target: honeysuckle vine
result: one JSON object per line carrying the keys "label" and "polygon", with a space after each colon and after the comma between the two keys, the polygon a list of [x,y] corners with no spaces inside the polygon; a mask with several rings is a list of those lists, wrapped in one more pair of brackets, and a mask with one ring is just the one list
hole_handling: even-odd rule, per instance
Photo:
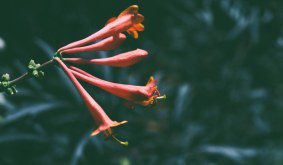
{"label": "honeysuckle vine", "polygon": [[111,120],[99,104],[95,101],[78,80],[81,80],[100,88],[110,93],[127,101],[127,105],[132,108],[137,105],[146,106],[154,105],[158,99],[163,99],[167,97],[160,94],[156,84],[156,80],[151,76],[146,84],[142,86],[115,83],[103,80],[83,70],[71,65],[105,65],[113,67],[127,67],[135,64],[147,57],[149,53],[145,50],[137,49],[115,55],[109,58],[93,59],[86,59],[82,57],[69,57],[82,52],[105,51],[112,50],[120,46],[127,38],[124,32],[130,34],[133,38],[138,39],[138,31],[140,32],[144,30],[143,22],[144,16],[138,13],[138,5],[132,5],[122,12],[116,17],[111,18],[107,21],[106,25],[96,32],[85,38],[68,44],[58,49],[53,58],[50,60],[42,64],[38,64],[33,60],[30,61],[28,65],[28,71],[21,76],[11,81],[9,74],[4,74],[0,81],[0,92],[5,92],[11,95],[17,93],[16,84],[28,78],[40,78],[44,76],[44,68],[52,64],[55,64],[63,70],[77,90],[93,118],[96,128],[91,134],[92,137],[102,132],[107,138],[111,137],[123,145],[128,145],[128,141],[119,141],[111,128],[127,123],[127,121],[118,122]]}

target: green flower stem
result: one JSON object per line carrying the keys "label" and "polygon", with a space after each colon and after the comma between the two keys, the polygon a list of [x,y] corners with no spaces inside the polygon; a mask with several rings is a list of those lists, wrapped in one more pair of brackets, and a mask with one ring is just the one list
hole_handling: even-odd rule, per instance
{"label": "green flower stem", "polygon": [[[9,85],[11,86],[15,85],[20,82],[22,82],[22,81],[32,77],[30,73],[28,72],[25,73],[19,77],[11,81],[9,81]],[[44,63],[37,68],[38,70],[43,69],[51,64],[53,64],[55,60],[53,59],[50,60]]]}

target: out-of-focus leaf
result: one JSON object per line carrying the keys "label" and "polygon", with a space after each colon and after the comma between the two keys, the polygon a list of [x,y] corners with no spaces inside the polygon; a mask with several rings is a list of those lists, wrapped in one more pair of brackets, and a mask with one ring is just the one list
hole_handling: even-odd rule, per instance
{"label": "out-of-focus leaf", "polygon": [[43,136],[32,134],[16,133],[12,134],[3,134],[5,135],[1,134],[0,137],[0,143],[5,143],[19,141],[19,140],[22,141],[30,141],[43,142],[47,142],[47,138]]}
{"label": "out-of-focus leaf", "polygon": [[91,132],[89,132],[85,135],[84,135],[77,145],[73,153],[72,159],[70,164],[72,165],[76,165],[80,164],[78,163],[80,159],[80,158],[84,156],[84,149],[87,144],[89,141],[91,137],[90,136]]}
{"label": "out-of-focus leaf", "polygon": [[0,52],[4,51],[6,47],[6,44],[3,38],[1,36],[0,39]]}
{"label": "out-of-focus leaf", "polygon": [[190,96],[191,88],[189,84],[184,84],[180,86],[178,90],[177,96],[175,102],[175,107],[173,112],[175,120],[178,121],[179,121],[181,117],[183,112],[188,109],[187,108],[187,107],[190,102],[191,97]]}
{"label": "out-of-focus leaf", "polygon": [[35,116],[48,111],[53,110],[59,107],[65,104],[62,102],[49,102],[45,103],[38,103],[34,105],[29,105],[23,108],[18,110],[19,111],[13,114],[10,114],[7,116],[2,120],[0,125],[4,125],[8,124],[12,122],[18,121],[18,120],[28,116]]}
{"label": "out-of-focus leaf", "polygon": [[224,156],[229,158],[235,161],[236,162],[242,162],[242,160],[246,157],[254,157],[258,155],[258,153],[257,149],[251,148],[240,148],[228,146],[219,146],[209,145],[205,145],[200,147],[200,151],[212,154],[216,154]]}

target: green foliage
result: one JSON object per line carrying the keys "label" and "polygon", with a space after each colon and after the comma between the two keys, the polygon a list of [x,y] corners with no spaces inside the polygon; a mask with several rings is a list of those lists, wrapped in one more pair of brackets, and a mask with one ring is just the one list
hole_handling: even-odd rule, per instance
{"label": "green foliage", "polygon": [[44,72],[40,70],[39,69],[40,65],[41,66],[40,64],[36,64],[34,60],[30,60],[28,67],[30,75],[31,75],[36,78],[42,77],[44,76]]}
{"label": "green foliage", "polygon": [[6,73],[7,74],[3,74],[1,78],[0,85],[0,92],[4,92],[9,95],[13,95],[13,94],[17,93],[16,87],[14,86],[15,85],[11,86],[9,80],[10,82],[10,75]]}

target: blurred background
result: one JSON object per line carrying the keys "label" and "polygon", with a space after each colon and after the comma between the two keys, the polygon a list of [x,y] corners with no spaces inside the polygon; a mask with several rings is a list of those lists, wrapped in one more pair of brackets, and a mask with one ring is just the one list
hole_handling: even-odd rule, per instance
{"label": "blurred background", "polygon": [[282,1],[228,0],[194,0],[144,0],[134,1],[100,0],[64,1],[52,0],[46,1],[40,0],[20,1],[0,1],[0,74],[9,73],[13,79],[26,72],[28,62],[33,59],[40,64],[52,58],[53,54],[59,47],[87,36],[103,27],[106,21],[132,4],[139,4],[141,13],[146,17],[144,23],[146,30],[140,34],[140,38],[135,40],[129,36],[122,46],[114,51],[86,53],[78,56],[82,56],[102,58],[138,48],[144,49],[150,52],[150,56],[145,60],[129,68],[116,68],[100,66],[87,66],[81,67],[98,77],[114,82],[144,85],[152,74],[156,77],[161,94],[167,94],[167,101],[159,101],[155,107],[150,108],[138,107],[134,110],[127,109],[124,105],[124,101],[88,84],[82,83],[113,120],[129,120],[128,124],[113,129],[120,139],[129,141],[130,146],[124,147],[111,140],[105,141],[103,135],[91,138],[89,136],[91,130],[95,128],[91,116],[71,83],[61,70],[54,66],[46,69],[44,79],[35,80],[31,79],[17,85],[18,92],[14,97],[0,93],[0,165],[13,164],[69,164],[73,165],[96,164],[116,164],[120,165],[143,164],[283,164],[282,120],[283,116],[283,77],[281,71],[283,71],[283,31],[282,26],[283,20]]}

